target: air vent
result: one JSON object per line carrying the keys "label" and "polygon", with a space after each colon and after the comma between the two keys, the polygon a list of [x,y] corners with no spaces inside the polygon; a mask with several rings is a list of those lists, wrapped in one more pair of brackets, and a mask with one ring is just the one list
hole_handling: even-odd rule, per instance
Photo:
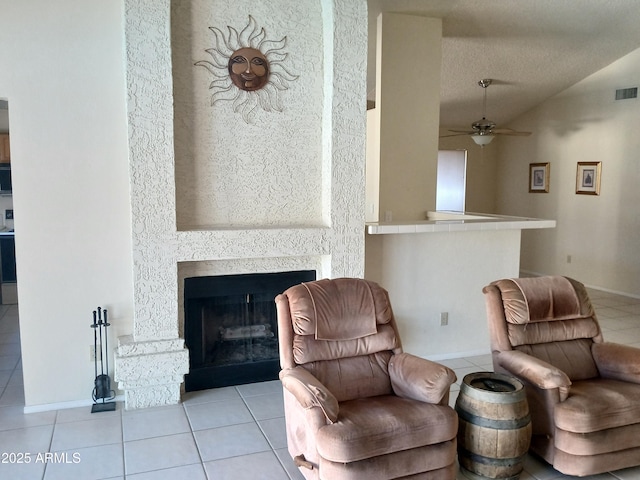
{"label": "air vent", "polygon": [[633,88],[617,89],[616,92],[615,99],[618,100],[630,99],[637,98],[638,88],[636,87],[631,87]]}

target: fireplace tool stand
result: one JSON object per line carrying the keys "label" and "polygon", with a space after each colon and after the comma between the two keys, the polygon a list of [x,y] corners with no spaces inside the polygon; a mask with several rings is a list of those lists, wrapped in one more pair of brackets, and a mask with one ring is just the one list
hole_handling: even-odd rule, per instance
{"label": "fireplace tool stand", "polygon": [[[110,325],[107,320],[107,310],[98,307],[97,311],[93,311],[93,323],[91,327],[94,331],[94,368],[95,378],[92,396],[94,403],[92,406],[91,413],[110,411],[114,411],[116,407],[115,401],[110,401],[115,398],[115,392],[111,388],[111,382],[108,371],[108,334],[107,329]],[[100,349],[100,373],[98,376],[98,346]],[[103,342],[103,328],[104,330],[104,345]]]}

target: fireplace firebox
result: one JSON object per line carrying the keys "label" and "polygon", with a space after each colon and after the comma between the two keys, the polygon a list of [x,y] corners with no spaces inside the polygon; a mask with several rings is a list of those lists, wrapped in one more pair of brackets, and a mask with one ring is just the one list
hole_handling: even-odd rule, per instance
{"label": "fireplace firebox", "polygon": [[316,280],[316,273],[312,270],[290,272],[194,277],[185,279],[184,290],[185,318],[185,342],[189,350],[190,360],[190,371],[185,377],[185,390],[191,391],[277,379],[279,370],[279,362],[276,312],[274,298],[288,288],[299,283]]}

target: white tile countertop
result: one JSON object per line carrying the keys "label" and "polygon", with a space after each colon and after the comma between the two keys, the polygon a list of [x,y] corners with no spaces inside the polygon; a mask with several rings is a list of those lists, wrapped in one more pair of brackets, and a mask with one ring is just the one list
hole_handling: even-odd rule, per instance
{"label": "white tile countertop", "polygon": [[372,235],[389,234],[424,233],[467,231],[531,229],[556,228],[555,220],[476,213],[428,212],[426,221],[406,221],[366,223],[367,233]]}

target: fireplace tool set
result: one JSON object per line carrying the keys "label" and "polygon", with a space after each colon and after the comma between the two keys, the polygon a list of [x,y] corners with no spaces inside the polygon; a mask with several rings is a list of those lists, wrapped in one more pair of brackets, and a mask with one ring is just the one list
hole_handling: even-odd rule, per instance
{"label": "fireplace tool set", "polygon": [[[107,320],[107,310],[99,307],[93,313],[93,323],[91,327],[94,331],[94,366],[95,378],[92,396],[94,402],[91,412],[93,413],[98,412],[111,411],[115,410],[116,406],[115,402],[110,400],[115,399],[115,392],[111,388],[111,382],[108,371],[108,334],[107,329],[110,325]],[[98,376],[98,346],[100,349],[100,373]]]}

